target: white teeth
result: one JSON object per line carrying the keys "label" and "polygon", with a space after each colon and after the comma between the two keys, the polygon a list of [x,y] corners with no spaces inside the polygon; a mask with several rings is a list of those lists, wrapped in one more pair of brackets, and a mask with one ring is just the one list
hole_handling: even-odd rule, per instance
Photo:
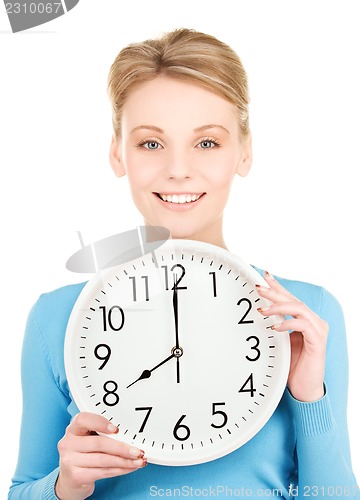
{"label": "white teeth", "polygon": [[175,195],[177,194],[169,195],[164,195],[159,193],[160,198],[164,201],[174,203],[180,204],[189,203],[195,201],[199,199],[201,195],[191,194],[185,194]]}

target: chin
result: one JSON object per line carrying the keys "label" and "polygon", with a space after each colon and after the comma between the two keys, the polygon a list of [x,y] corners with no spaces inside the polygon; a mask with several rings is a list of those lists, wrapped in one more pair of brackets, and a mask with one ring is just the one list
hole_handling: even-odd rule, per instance
{"label": "chin", "polygon": [[188,231],[183,231],[176,229],[178,230],[170,230],[170,234],[172,239],[183,239],[194,240],[199,239],[194,234]]}

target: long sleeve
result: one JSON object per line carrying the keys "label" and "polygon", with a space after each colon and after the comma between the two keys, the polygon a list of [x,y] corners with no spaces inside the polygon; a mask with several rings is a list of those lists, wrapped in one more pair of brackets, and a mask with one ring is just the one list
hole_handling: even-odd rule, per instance
{"label": "long sleeve", "polygon": [[67,410],[69,399],[61,387],[62,381],[51,356],[45,339],[38,322],[39,310],[44,311],[50,317],[55,313],[44,304],[44,300],[40,298],[31,311],[27,323],[23,345],[22,362],[23,412],[20,439],[19,459],[8,498],[12,500],[17,499],[52,500],[57,498],[54,493],[54,486],[57,478],[59,461],[57,446],[58,441],[62,438],[64,431],[70,420],[70,416]]}
{"label": "long sleeve", "polygon": [[296,452],[298,468],[298,480],[293,490],[296,497],[300,499],[312,497],[327,498],[354,498],[360,495],[359,488],[352,472],[346,414],[348,377],[348,362],[344,318],[339,304],[333,296],[322,289],[320,302],[319,315],[329,323],[329,333],[327,349],[325,381],[326,393],[324,397],[318,401],[311,403],[300,402],[294,399],[288,391],[286,395],[295,422],[296,436]]}

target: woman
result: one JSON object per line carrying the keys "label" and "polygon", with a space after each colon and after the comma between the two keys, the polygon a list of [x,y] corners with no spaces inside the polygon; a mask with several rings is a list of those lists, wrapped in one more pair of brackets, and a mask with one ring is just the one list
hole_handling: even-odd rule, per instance
{"label": "woman", "polygon": [[[291,330],[291,364],[287,388],[277,410],[262,430],[241,448],[221,459],[201,465],[184,467],[165,467],[147,464],[145,452],[96,433],[109,434],[118,432],[104,417],[88,413],[79,413],[69,393],[63,363],[63,343],[68,316],[84,284],[66,287],[41,297],[31,312],[24,342],[23,361],[24,406],[19,461],[8,498],[21,498],[75,500],[87,498],[112,499],[128,498],[141,499],[156,496],[276,496],[285,498],[317,496],[327,498],[334,495],[353,498],[359,494],[351,467],[346,418],[347,356],[343,318],[338,302],[325,290],[309,284],[273,278],[268,272],[264,274],[270,288],[258,287],[259,294],[272,300],[272,307],[258,312],[264,315],[283,314],[287,319],[273,327],[278,331]],[[110,150],[110,163],[117,176],[127,176],[135,203],[147,225],[157,225],[169,228],[172,238],[196,239],[226,248],[222,230],[224,209],[235,174],[246,176],[251,166],[252,154],[248,112],[248,92],[246,74],[238,57],[230,48],[213,37],[183,28],[165,35],[160,39],[132,45],[122,50],[112,65],[109,77],[109,94],[112,102],[114,133]]]}

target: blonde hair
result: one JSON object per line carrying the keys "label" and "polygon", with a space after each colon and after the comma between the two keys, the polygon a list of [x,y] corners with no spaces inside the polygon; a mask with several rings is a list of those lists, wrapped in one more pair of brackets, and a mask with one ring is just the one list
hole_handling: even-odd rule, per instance
{"label": "blonde hair", "polygon": [[122,49],[111,66],[108,79],[108,93],[112,106],[112,119],[115,138],[121,138],[121,115],[124,104],[129,94],[137,85],[153,79],[161,75],[199,85],[215,93],[235,105],[238,115],[241,133],[245,136],[249,133],[249,115],[248,110],[249,98],[247,78],[244,68],[237,54],[229,46],[212,36],[193,30],[183,28],[164,34],[160,39],[150,39],[143,42],[131,44]]}

